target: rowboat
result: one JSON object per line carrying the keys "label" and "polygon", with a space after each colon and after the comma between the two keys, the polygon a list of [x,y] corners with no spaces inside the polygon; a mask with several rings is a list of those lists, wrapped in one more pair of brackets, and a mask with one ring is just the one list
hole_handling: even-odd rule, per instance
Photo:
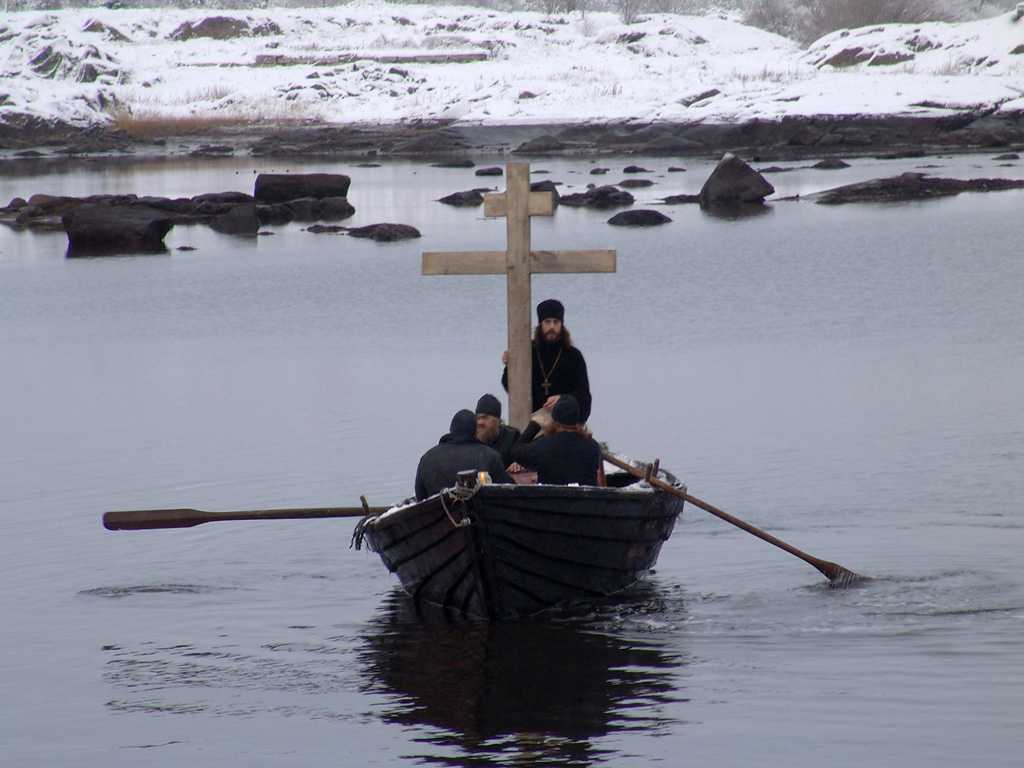
{"label": "rowboat", "polygon": [[[529,616],[551,607],[583,603],[619,592],[643,578],[655,564],[663,544],[671,534],[683,506],[681,495],[671,494],[629,473],[608,473],[606,487],[480,483],[470,471],[455,486],[419,502],[413,500],[361,521],[355,533],[356,544],[365,543],[399,579],[416,604],[425,603],[468,617],[496,620]],[[656,478],[685,493],[685,488],[671,473],[658,469]]]}

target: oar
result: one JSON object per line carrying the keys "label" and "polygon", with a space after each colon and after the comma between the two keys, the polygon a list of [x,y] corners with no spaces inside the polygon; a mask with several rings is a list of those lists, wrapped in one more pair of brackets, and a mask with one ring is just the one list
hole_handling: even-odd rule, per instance
{"label": "oar", "polygon": [[110,530],[133,530],[190,527],[214,521],[261,520],[361,517],[382,514],[388,507],[364,507],[294,508],[213,512],[191,509],[169,509],[114,511],[103,514],[103,526]]}
{"label": "oar", "polygon": [[657,478],[655,473],[636,467],[609,453],[602,451],[603,458],[610,463],[625,470],[634,476],[645,479],[652,486],[676,496],[792,554],[810,564],[827,577],[833,587],[846,587],[855,582],[866,578],[835,563],[817,558],[740,519],[729,514],[706,502],[683,491],[676,487]]}

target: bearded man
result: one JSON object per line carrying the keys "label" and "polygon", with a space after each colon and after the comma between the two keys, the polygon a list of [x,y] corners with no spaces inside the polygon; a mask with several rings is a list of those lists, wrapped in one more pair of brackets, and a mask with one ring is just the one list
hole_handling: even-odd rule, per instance
{"label": "bearded man", "polygon": [[[550,411],[562,395],[573,395],[579,407],[580,423],[586,423],[590,416],[592,401],[585,359],[580,351],[573,346],[569,330],[564,324],[564,306],[557,299],[548,299],[537,305],[538,324],[535,330],[532,346],[532,410],[546,409]],[[506,366],[501,383],[508,391],[507,351],[502,354],[502,361]]]}
{"label": "bearded man", "polygon": [[485,394],[479,398],[475,409],[476,423],[476,439],[481,443],[497,451],[501,456],[505,466],[511,472],[520,471],[520,467],[514,463],[511,457],[512,449],[520,435],[519,430],[501,423],[501,402],[493,394]]}

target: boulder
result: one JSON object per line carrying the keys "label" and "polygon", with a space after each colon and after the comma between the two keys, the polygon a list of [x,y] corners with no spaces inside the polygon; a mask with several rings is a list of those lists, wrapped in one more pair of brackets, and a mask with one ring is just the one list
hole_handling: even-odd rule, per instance
{"label": "boulder", "polygon": [[541,181],[530,183],[530,192],[550,192],[552,195],[554,207],[559,205],[560,197],[557,187],[559,183],[549,180],[543,180]]}
{"label": "boulder", "polygon": [[82,31],[87,33],[102,34],[110,41],[119,42],[128,42],[130,39],[116,28],[105,24],[97,19],[91,19],[83,26]]}
{"label": "boulder", "polygon": [[503,176],[503,168],[496,166],[492,167],[487,167],[478,169],[474,172],[476,176]]}
{"label": "boulder", "polygon": [[765,197],[774,193],[774,188],[764,177],[735,155],[727,152],[703,185],[700,194],[702,206],[728,205],[762,203]]}
{"label": "boulder", "polygon": [[838,158],[826,158],[810,166],[815,169],[824,169],[828,170],[837,169],[842,169],[850,167],[850,164]]}
{"label": "boulder", "polygon": [[320,220],[333,221],[340,220],[351,217],[355,213],[355,209],[345,197],[326,197],[318,200],[314,208],[314,210]]}
{"label": "boulder", "polygon": [[353,237],[364,238],[369,238],[379,242],[389,242],[422,237],[421,233],[413,226],[394,223],[379,223],[360,227],[348,229],[348,234]]}
{"label": "boulder", "polygon": [[666,197],[660,202],[667,205],[686,204],[701,203],[701,196],[698,194],[693,195],[689,194],[679,194]]}
{"label": "boulder", "polygon": [[475,167],[475,163],[469,159],[452,159],[454,160],[449,160],[432,163],[430,167],[443,168],[471,168]]}
{"label": "boulder", "polygon": [[291,222],[294,218],[294,213],[290,204],[286,203],[269,205],[256,205],[256,211],[257,219],[261,225],[283,225]]}
{"label": "boulder", "polygon": [[646,179],[624,179],[616,185],[623,188],[643,188],[653,186],[656,182]]}
{"label": "boulder", "polygon": [[1020,155],[1016,153],[1006,153],[993,157],[993,161],[1005,161],[1018,160],[1020,159]]}
{"label": "boulder", "polygon": [[197,22],[185,22],[178,26],[169,36],[171,40],[182,41],[198,38],[206,38],[220,40],[225,40],[243,37],[277,35],[281,34],[281,29],[273,22],[265,21],[255,25],[251,25],[244,19],[220,16],[206,18]]}
{"label": "boulder", "polygon": [[341,174],[332,174],[316,173],[314,174],[259,174],[255,182],[254,194],[256,202],[267,204],[286,202],[303,198],[347,197],[351,177]]}
{"label": "boulder", "polygon": [[68,256],[82,256],[132,252],[161,252],[165,250],[163,239],[174,224],[165,212],[145,206],[126,206],[86,203],[63,215],[62,220],[68,239]]}
{"label": "boulder", "polygon": [[603,186],[590,189],[585,192],[562,196],[559,204],[575,207],[587,207],[601,210],[618,207],[625,207],[633,204],[634,198],[630,193],[613,186]]}
{"label": "boulder", "polygon": [[657,211],[646,209],[637,209],[635,210],[623,211],[610,218],[607,223],[614,226],[654,226],[671,222],[672,219]]}
{"label": "boulder", "polygon": [[590,175],[603,175],[609,172],[610,169],[606,167],[595,167],[590,170]]}
{"label": "boulder", "polygon": [[206,193],[194,196],[190,198],[192,202],[198,205],[207,202],[225,204],[251,203],[255,199],[250,195],[240,192],[228,191],[230,192]]}
{"label": "boulder", "polygon": [[467,190],[469,191],[456,192],[441,198],[437,201],[444,204],[459,207],[469,207],[478,206],[483,203],[483,196],[478,190]]}
{"label": "boulder", "polygon": [[214,230],[225,234],[244,236],[255,236],[259,230],[260,224],[254,203],[249,202],[233,205],[224,213],[212,218],[209,223]]}
{"label": "boulder", "polygon": [[651,173],[652,171],[641,166],[633,165],[628,165],[623,169],[623,173],[627,173],[631,174],[636,173]]}
{"label": "boulder", "polygon": [[348,230],[349,228],[342,225],[327,225],[315,224],[305,228],[307,232],[315,234],[323,234],[321,233],[333,234],[342,233]]}
{"label": "boulder", "polygon": [[558,152],[566,149],[567,145],[554,136],[548,135],[542,135],[525,142],[512,151],[513,153],[528,154],[540,154],[550,152]]}
{"label": "boulder", "polygon": [[294,219],[298,221],[339,220],[352,216],[355,212],[354,207],[343,197],[329,197],[325,198],[301,198],[290,201],[287,205],[291,211]]}
{"label": "boulder", "polygon": [[958,179],[931,177],[923,173],[908,172],[899,175],[846,185],[805,196],[817,203],[834,205],[859,202],[896,202],[924,200],[952,196],[966,191],[981,192],[1024,188],[1024,180],[999,178]]}

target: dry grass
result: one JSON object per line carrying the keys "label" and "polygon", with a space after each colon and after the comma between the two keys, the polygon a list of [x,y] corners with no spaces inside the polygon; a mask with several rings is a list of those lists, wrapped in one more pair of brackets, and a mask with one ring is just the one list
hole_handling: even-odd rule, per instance
{"label": "dry grass", "polygon": [[252,107],[214,113],[206,112],[185,115],[168,113],[157,109],[132,109],[121,106],[109,112],[112,127],[123,131],[132,137],[148,139],[214,133],[218,131],[271,125],[276,126],[300,125],[315,117],[305,105],[294,103],[271,103],[260,108]]}
{"label": "dry grass", "polygon": [[762,69],[751,72],[734,69],[728,74],[727,78],[743,85],[765,83],[790,83],[807,79],[813,75],[808,72],[797,69],[787,69],[777,70],[765,65]]}

